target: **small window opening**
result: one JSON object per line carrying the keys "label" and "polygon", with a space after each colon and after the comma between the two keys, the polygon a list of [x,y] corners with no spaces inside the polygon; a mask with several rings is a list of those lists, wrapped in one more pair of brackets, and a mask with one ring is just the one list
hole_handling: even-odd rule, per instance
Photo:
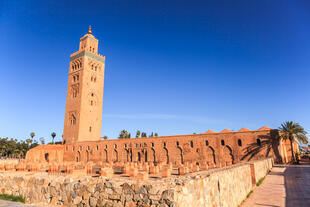
{"label": "small window opening", "polygon": [[192,149],[194,146],[194,145],[193,141],[190,141],[190,145]]}
{"label": "small window opening", "polygon": [[164,147],[166,147],[166,142],[163,142]]}
{"label": "small window opening", "polygon": [[209,146],[209,143],[207,139],[205,142],[206,147],[207,146]]}
{"label": "small window opening", "polygon": [[260,146],[261,146],[261,140],[259,139],[255,140],[257,141],[257,145]]}
{"label": "small window opening", "polygon": [[223,140],[221,140],[221,145],[224,146],[225,145],[225,141]]}
{"label": "small window opening", "polygon": [[176,145],[179,146],[179,142],[177,140]]}
{"label": "small window opening", "polygon": [[242,146],[242,140],[240,139],[238,139],[238,146]]}
{"label": "small window opening", "polygon": [[49,162],[49,153],[45,153],[45,161]]}
{"label": "small window opening", "polygon": [[92,129],[92,128],[90,125],[89,130],[90,133]]}

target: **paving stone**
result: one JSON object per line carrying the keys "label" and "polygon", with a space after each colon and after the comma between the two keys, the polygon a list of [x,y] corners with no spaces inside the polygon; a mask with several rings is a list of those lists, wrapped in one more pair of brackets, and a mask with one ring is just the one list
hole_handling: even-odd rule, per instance
{"label": "paving stone", "polygon": [[242,204],[242,207],[310,207],[310,164],[304,165],[277,165],[274,167],[269,175],[267,175],[265,179],[261,185],[255,189],[251,196]]}

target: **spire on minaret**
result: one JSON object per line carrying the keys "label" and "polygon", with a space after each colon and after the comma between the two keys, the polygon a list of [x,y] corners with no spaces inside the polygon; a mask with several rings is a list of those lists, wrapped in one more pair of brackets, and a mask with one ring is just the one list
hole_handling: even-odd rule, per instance
{"label": "spire on minaret", "polygon": [[89,25],[89,27],[88,34],[92,34],[91,27],[91,25]]}

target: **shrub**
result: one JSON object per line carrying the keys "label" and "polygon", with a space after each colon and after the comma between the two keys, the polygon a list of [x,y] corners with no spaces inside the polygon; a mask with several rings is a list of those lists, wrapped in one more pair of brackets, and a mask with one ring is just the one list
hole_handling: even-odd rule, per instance
{"label": "shrub", "polygon": [[17,196],[5,194],[0,194],[0,200],[6,200],[10,201],[17,202],[25,203],[25,199],[21,196]]}

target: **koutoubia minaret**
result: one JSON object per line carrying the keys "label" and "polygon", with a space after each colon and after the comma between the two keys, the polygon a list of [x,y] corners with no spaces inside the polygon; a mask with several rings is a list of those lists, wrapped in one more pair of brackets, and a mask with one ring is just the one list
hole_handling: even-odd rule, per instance
{"label": "koutoubia minaret", "polygon": [[100,140],[101,132],[102,114],[104,79],[105,61],[105,57],[99,54],[98,53],[98,41],[92,34],[91,27],[89,27],[88,34],[84,35],[80,40],[79,49],[78,51],[70,55],[70,61],[68,83],[66,103],[63,137],[63,143],[71,143],[85,141],[95,141]]}

